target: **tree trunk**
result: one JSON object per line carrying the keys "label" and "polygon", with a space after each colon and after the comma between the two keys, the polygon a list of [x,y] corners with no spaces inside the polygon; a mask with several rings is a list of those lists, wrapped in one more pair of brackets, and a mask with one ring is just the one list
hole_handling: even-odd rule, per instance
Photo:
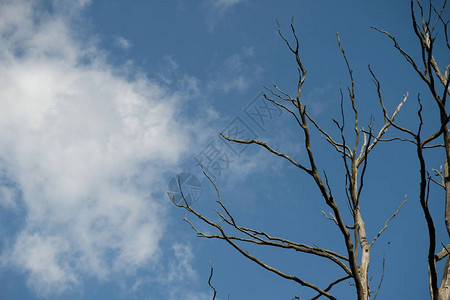
{"label": "tree trunk", "polygon": [[446,151],[446,158],[444,168],[444,181],[446,192],[446,197],[445,202],[446,200],[445,211],[445,221],[448,234],[450,238],[450,180],[449,176],[450,146],[450,135],[449,137],[447,126],[445,126],[444,133],[444,140]]}
{"label": "tree trunk", "polygon": [[440,288],[439,289],[439,299],[437,300],[448,300],[450,297],[450,257],[447,257],[446,263],[444,271],[443,277]]}
{"label": "tree trunk", "polygon": [[358,292],[358,300],[369,300],[368,270],[370,261],[370,243],[368,243],[366,237],[365,224],[362,218],[359,207],[355,208],[355,219],[356,229],[358,233],[360,241],[361,251],[361,262],[358,268],[358,276],[359,286],[357,286]]}

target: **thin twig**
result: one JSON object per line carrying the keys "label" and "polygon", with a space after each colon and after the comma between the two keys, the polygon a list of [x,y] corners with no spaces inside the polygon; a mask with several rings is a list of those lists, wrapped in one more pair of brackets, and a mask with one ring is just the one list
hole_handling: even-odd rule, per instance
{"label": "thin twig", "polygon": [[379,292],[384,278],[385,270],[385,255],[383,252],[382,268],[382,272],[379,284],[378,285],[377,289],[374,296],[373,300],[376,300],[377,297]]}
{"label": "thin twig", "polygon": [[[338,279],[329,284],[329,285],[325,290],[325,291],[329,291],[333,286],[347,279],[351,278],[351,276],[345,276],[343,277]],[[319,294],[309,300],[315,300],[322,296]]]}
{"label": "thin twig", "polygon": [[213,267],[210,260],[209,259],[210,271],[210,275],[208,280],[208,284],[211,288],[213,291],[213,295],[212,300],[215,300],[217,292],[215,287],[211,284],[211,280],[213,276]]}
{"label": "thin twig", "polygon": [[407,200],[407,196],[405,195],[403,202],[402,202],[392,216],[391,215],[387,221],[386,221],[384,226],[380,231],[375,237],[371,243],[370,242],[371,247],[379,237],[387,228],[390,221],[397,215],[401,208],[405,203]]}
{"label": "thin twig", "polygon": [[309,174],[312,172],[311,170],[298,163],[288,156],[275,150],[268,145],[269,144],[254,139],[250,140],[246,140],[234,139],[224,135],[224,134],[220,133],[221,136],[227,140],[230,141],[243,144],[256,144],[261,146],[265,148],[270,152],[280,157],[284,158],[290,162],[294,165],[303,170]]}

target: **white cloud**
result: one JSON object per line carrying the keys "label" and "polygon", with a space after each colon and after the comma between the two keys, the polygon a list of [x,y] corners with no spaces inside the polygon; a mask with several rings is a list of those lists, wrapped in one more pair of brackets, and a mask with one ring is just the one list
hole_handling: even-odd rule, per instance
{"label": "white cloud", "polygon": [[169,297],[170,300],[184,299],[187,300],[207,300],[212,299],[213,292],[205,293],[207,292],[195,292],[188,290],[180,290],[182,291],[172,292],[171,291],[171,295]]}
{"label": "white cloud", "polygon": [[41,295],[47,295],[53,293],[60,293],[69,288],[70,286],[78,283],[76,276],[69,266],[70,260],[65,259],[64,254],[68,253],[69,247],[68,243],[64,239],[57,237],[43,237],[36,234],[23,233],[17,239],[16,246],[12,254],[16,259],[18,264],[20,264],[30,272],[28,283]]}
{"label": "white cloud", "polygon": [[10,187],[6,186],[0,186],[0,207],[2,207],[2,206],[6,208],[12,209],[16,208],[16,194],[14,189]]}
{"label": "white cloud", "polygon": [[214,1],[214,5],[218,7],[225,7],[225,8],[238,4],[238,3],[244,1],[242,0],[216,0],[218,1]]}
{"label": "white cloud", "polygon": [[[45,13],[36,1],[1,1],[0,13],[0,168],[21,192],[23,204],[27,213],[23,228],[14,241],[1,255],[3,266],[18,268],[28,275],[28,283],[41,297],[62,292],[80,284],[85,275],[105,280],[112,274],[132,274],[139,268],[160,258],[159,244],[164,232],[164,206],[151,196],[164,179],[164,170],[176,163],[189,145],[187,127],[181,126],[175,110],[184,94],[174,91],[169,91],[141,75],[120,76],[124,71],[105,62],[103,53],[89,40],[80,41],[70,26],[70,21],[88,1],[75,2],[59,0],[53,2],[56,12],[52,14]],[[15,200],[7,186],[0,188],[1,195],[0,206],[12,207]]]}
{"label": "white cloud", "polygon": [[209,31],[214,31],[215,27],[222,21],[223,21],[227,14],[229,14],[237,4],[245,1],[243,0],[207,0],[204,1],[206,8],[205,21]]}
{"label": "white cloud", "polygon": [[130,41],[120,36],[119,36],[115,38],[115,41],[118,46],[123,49],[126,50],[130,49],[133,45]]}
{"label": "white cloud", "polygon": [[181,244],[176,242],[173,246],[175,260],[170,264],[169,269],[168,280],[169,282],[180,281],[186,278],[192,279],[196,279],[197,275],[192,268],[191,263],[194,257],[192,250],[190,246]]}
{"label": "white cloud", "polygon": [[241,91],[245,90],[250,84],[262,71],[261,67],[251,62],[251,59],[254,54],[254,49],[251,47],[244,47],[240,53],[236,53],[224,59],[218,66],[214,66],[214,70],[219,70],[212,75],[210,80],[207,85],[209,92],[216,90],[227,93],[234,90]]}
{"label": "white cloud", "polygon": [[148,276],[138,278],[133,284],[131,288],[133,292],[138,292],[143,291],[146,287],[158,285],[161,289],[161,293],[153,296],[150,289],[150,294],[146,294],[149,299],[190,299],[194,300],[207,299],[211,299],[212,293],[210,288],[207,283],[207,277],[199,276],[192,266],[195,257],[192,246],[188,243],[173,242],[171,246],[164,252],[164,256],[166,256],[167,264],[159,265],[156,270],[157,276],[150,277]]}

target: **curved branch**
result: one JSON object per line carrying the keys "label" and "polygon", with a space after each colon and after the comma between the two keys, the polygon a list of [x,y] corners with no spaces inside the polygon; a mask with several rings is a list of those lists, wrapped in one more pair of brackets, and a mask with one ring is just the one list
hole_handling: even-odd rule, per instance
{"label": "curved branch", "polygon": [[[347,279],[351,278],[351,276],[346,276],[341,278],[340,278],[336,280],[329,284],[329,286],[325,289],[323,290],[328,291],[333,287],[333,286]],[[309,300],[315,300],[319,298],[320,296],[321,298],[321,294],[319,294]]]}
{"label": "curved branch", "polygon": [[386,221],[384,226],[380,231],[374,238],[372,242],[369,244],[372,246],[383,232],[387,229],[389,222],[397,215],[401,208],[405,203],[407,200],[407,196],[405,195],[403,202],[402,202],[392,216],[389,217],[387,221]]}
{"label": "curved branch", "polygon": [[246,140],[234,139],[224,135],[224,134],[220,133],[221,136],[225,139],[229,141],[230,141],[243,144],[256,144],[261,146],[265,148],[270,152],[280,157],[284,158],[299,168],[305,171],[306,173],[311,174],[311,170],[298,163],[288,156],[275,150],[268,145],[269,144],[254,139],[250,140]]}
{"label": "curved branch", "polygon": [[208,284],[211,288],[213,291],[213,296],[212,300],[215,300],[217,292],[215,287],[211,284],[211,280],[213,276],[213,267],[211,263],[211,261],[209,261],[210,269],[210,275],[208,279]]}

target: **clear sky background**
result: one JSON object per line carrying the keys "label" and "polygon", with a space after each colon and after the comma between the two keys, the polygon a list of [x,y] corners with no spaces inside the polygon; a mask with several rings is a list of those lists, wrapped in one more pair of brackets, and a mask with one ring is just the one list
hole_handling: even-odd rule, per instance
{"label": "clear sky background", "polygon": [[[210,259],[215,269],[213,281],[221,299],[284,299],[313,296],[310,290],[277,277],[245,259],[223,241],[199,239],[184,221],[185,212],[174,207],[165,193],[172,175],[184,172],[195,174],[202,183],[202,193],[194,207],[214,220],[215,194],[192,159],[213,144],[230,158],[225,169],[215,178],[223,198],[241,225],[267,231],[271,234],[344,252],[342,240],[335,225],[321,214],[321,210],[329,211],[309,178],[287,163],[256,147],[234,150],[217,137],[234,122],[243,122],[257,138],[304,162],[303,136],[287,114],[276,111],[260,126],[245,113],[255,105],[254,99],[274,81],[287,92],[295,93],[297,80],[295,60],[277,34],[277,19],[287,37],[292,16],[301,44],[301,56],[308,72],[303,92],[304,102],[317,121],[332,134],[338,136],[331,118],[339,118],[339,86],[346,87],[349,83],[344,61],[338,49],[335,33],[339,32],[356,79],[357,104],[361,113],[360,124],[367,124],[373,115],[376,131],[384,122],[367,65],[371,65],[381,82],[387,108],[391,113],[407,92],[411,96],[397,120],[402,124],[416,129],[417,94],[422,93],[427,133],[436,129],[435,110],[423,85],[388,39],[371,29],[371,25],[390,31],[418,59],[418,44],[411,27],[409,1],[353,1],[179,0],[157,1],[56,0],[52,1],[0,0],[0,299],[212,299],[212,293],[207,284]],[[386,256],[386,267],[379,299],[429,299],[426,258],[427,248],[426,226],[418,201],[418,167],[412,146],[398,143],[380,143],[371,154],[361,203],[369,237],[374,237],[408,193],[408,201],[372,249],[371,267],[372,289],[376,289],[381,276],[382,256]],[[280,269],[323,287],[343,274],[335,266],[300,253],[248,247],[249,251]],[[326,170],[336,198],[347,217],[342,160],[316,133],[312,141],[320,170]],[[437,244],[447,243],[443,220],[444,199],[441,192],[432,190],[430,204],[438,230]],[[354,289],[347,281],[332,289],[339,299],[354,299]],[[442,150],[430,150],[430,167],[437,168],[444,162]],[[441,44],[437,44],[436,55],[444,66],[449,62]],[[202,230],[213,232],[192,217],[188,216]]]}

